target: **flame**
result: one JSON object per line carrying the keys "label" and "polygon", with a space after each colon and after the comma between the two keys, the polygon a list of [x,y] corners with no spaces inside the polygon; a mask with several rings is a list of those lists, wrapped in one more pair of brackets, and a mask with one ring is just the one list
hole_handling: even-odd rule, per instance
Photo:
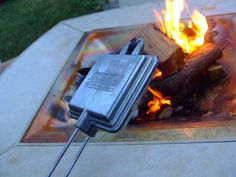
{"label": "flame", "polygon": [[164,98],[160,92],[156,90],[151,89],[153,88],[148,87],[148,89],[153,95],[153,100],[149,101],[147,105],[148,105],[149,111],[148,109],[147,114],[154,113],[158,111],[159,109],[160,111],[161,106],[167,104],[167,105],[171,105],[171,102],[169,98],[167,97]]}
{"label": "flame", "polygon": [[158,78],[162,76],[162,72],[158,69],[156,69],[152,79],[154,79]]}
{"label": "flame", "polygon": [[[185,7],[184,0],[166,0],[166,6],[165,11],[162,11],[162,16],[158,11],[154,10],[154,14],[158,21],[157,24],[162,32],[164,33],[170,38],[174,39],[177,44],[181,46],[185,53],[190,53],[194,51],[196,49],[204,44],[204,37],[208,29],[208,25],[205,17],[201,13],[196,10],[194,10],[192,15],[191,17],[191,21],[188,21],[187,24],[180,22],[180,20],[181,14]],[[162,17],[164,14],[164,22]]]}

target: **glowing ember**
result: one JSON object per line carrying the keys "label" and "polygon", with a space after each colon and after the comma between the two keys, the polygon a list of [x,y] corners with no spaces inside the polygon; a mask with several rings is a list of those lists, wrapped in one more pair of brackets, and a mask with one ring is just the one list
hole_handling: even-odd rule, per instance
{"label": "glowing ember", "polygon": [[162,11],[164,18],[162,16],[158,11],[154,10],[154,14],[155,16],[158,20],[157,24],[161,30],[163,32],[170,38],[174,39],[176,43],[182,47],[184,51],[184,52],[189,53],[193,52],[193,51],[204,44],[204,37],[208,29],[208,25],[205,17],[201,13],[196,10],[195,9],[192,15],[191,20],[192,21],[189,21],[185,24],[181,22],[180,21],[181,14],[183,10],[185,5],[183,0],[166,0],[166,7],[165,11]]}
{"label": "glowing ember", "polygon": [[158,69],[156,69],[154,75],[152,79],[158,78],[162,76],[162,72]]}
{"label": "glowing ember", "polygon": [[161,106],[167,104],[167,105],[171,105],[171,102],[169,98],[168,97],[164,98],[163,97],[161,93],[159,91],[151,89],[149,86],[148,89],[153,95],[153,100],[149,101],[147,105],[148,105],[149,111],[148,109],[147,114],[154,113],[158,111],[159,109],[160,111]]}

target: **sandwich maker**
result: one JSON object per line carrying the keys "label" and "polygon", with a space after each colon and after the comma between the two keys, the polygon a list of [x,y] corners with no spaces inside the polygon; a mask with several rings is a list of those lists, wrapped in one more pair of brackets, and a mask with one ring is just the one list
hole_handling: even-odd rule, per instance
{"label": "sandwich maker", "polygon": [[150,55],[142,55],[144,46],[144,42],[142,38],[135,39],[128,42],[121,50],[118,54],[108,54],[99,56],[72,98],[69,103],[69,113],[71,117],[77,119],[76,128],[63,149],[53,166],[48,176],[50,177],[70,145],[74,140],[80,130],[87,135],[87,137],[78,152],[76,156],[65,175],[65,177],[69,176],[70,173],[86,145],[90,137],[94,137],[99,129],[112,133],[115,133],[126,126],[135,111],[142,96],[153,76],[158,60],[156,56]]}

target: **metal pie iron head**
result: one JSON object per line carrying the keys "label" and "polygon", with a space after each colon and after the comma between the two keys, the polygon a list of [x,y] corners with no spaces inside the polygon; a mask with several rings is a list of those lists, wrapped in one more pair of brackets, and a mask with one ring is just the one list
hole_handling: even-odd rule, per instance
{"label": "metal pie iron head", "polygon": [[119,55],[103,55],[99,57],[69,103],[70,115],[78,120],[76,126],[85,133],[91,136],[95,136],[97,128],[110,132],[116,132],[122,128],[129,121],[131,113],[137,106],[140,97],[151,79],[157,64],[157,58],[154,56],[144,55],[140,55],[143,48],[143,39],[134,39],[124,46]]}
{"label": "metal pie iron head", "polygon": [[49,177],[51,176],[70,145],[74,140],[80,130],[87,134],[88,136],[65,174],[65,177],[68,177],[70,173],[80,156],[89,139],[90,136],[95,136],[98,129],[101,129],[108,132],[116,132],[126,125],[130,119],[133,111],[136,110],[139,101],[144,91],[151,79],[157,64],[157,58],[154,56],[140,55],[144,45],[142,39],[134,39],[124,46],[119,55],[104,55],[99,57],[79,87],[69,103],[70,113],[71,116],[77,119],[76,128],[65,146],[55,162],[48,176]]}

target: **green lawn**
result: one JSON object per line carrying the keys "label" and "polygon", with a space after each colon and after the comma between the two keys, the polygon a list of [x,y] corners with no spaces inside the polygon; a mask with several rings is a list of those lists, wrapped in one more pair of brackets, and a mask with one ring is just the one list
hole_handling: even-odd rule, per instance
{"label": "green lawn", "polygon": [[41,35],[52,27],[60,21],[66,19],[79,16],[97,11],[102,10],[102,4],[106,2],[106,0],[6,0],[0,4],[0,60],[5,61],[18,55],[28,46]]}

